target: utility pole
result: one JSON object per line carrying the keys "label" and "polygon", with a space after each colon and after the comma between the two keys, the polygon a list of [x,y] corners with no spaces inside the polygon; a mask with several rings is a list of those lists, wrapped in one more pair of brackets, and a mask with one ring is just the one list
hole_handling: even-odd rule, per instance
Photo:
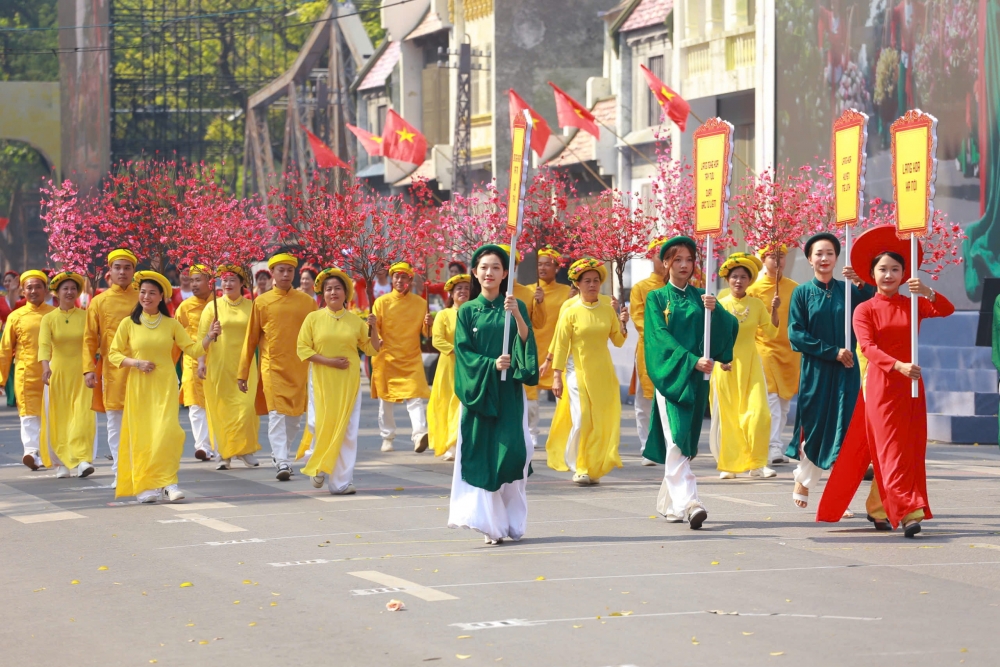
{"label": "utility pole", "polygon": [[452,192],[466,196],[471,192],[471,127],[472,105],[472,70],[488,70],[488,66],[472,62],[473,58],[488,58],[492,56],[489,52],[472,49],[470,37],[466,34],[458,49],[449,49],[439,48],[438,57],[457,56],[457,62],[446,60],[438,60],[438,67],[457,69],[457,82],[455,114],[455,131],[453,139],[452,176]]}

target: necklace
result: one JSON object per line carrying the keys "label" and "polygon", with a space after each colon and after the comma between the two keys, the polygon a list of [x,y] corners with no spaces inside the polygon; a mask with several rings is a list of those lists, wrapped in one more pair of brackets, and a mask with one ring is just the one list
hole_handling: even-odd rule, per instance
{"label": "necklace", "polygon": [[61,311],[65,320],[65,323],[70,323],[70,318],[73,312],[75,312],[71,309],[66,311]]}
{"label": "necklace", "polygon": [[342,311],[339,316],[333,312],[328,308],[324,308],[324,310],[327,314],[329,316],[336,320],[342,319],[347,313],[346,309],[341,309]]}
{"label": "necklace", "polygon": [[145,327],[152,330],[157,328],[160,324],[162,320],[162,313],[158,313],[158,314],[155,320],[153,320],[144,313],[141,313],[140,319]]}
{"label": "necklace", "polygon": [[589,305],[581,300],[581,304],[586,308],[590,310],[594,310],[595,309],[601,305],[599,300],[592,305]]}
{"label": "necklace", "polygon": [[240,294],[239,300],[233,301],[228,298],[224,299],[226,304],[231,307],[236,307],[240,305],[244,301],[244,297]]}
{"label": "necklace", "polygon": [[[737,319],[741,323],[745,322],[749,314],[750,309],[748,304],[744,306],[739,299],[734,298],[733,310],[730,311]],[[742,310],[737,310],[738,306],[743,306]]]}

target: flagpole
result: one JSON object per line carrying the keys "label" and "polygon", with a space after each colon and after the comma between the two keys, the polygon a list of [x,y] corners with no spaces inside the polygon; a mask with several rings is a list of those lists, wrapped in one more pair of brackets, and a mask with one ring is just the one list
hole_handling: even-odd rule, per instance
{"label": "flagpole", "polygon": [[606,184],[602,178],[592,169],[585,162],[573,149],[569,147],[569,141],[564,141],[562,136],[553,132],[552,136],[555,136],[559,142],[563,145],[564,149],[567,150],[579,160],[579,164],[594,177],[601,185],[604,189],[610,189],[610,186]]}
{"label": "flagpole", "polygon": [[[510,244],[509,266],[507,292],[507,298],[513,296],[516,282],[517,254],[517,244],[523,222],[524,200],[527,179],[526,177],[531,155],[531,134],[533,126],[533,120],[529,111],[524,109],[523,113],[526,123],[522,148],[521,164],[518,171],[519,180],[518,184],[511,182],[509,186],[511,194],[516,184],[518,188],[516,220]],[[510,311],[505,311],[502,355],[508,355],[510,348],[510,325],[511,315]],[[511,172],[513,177],[516,165],[514,160],[518,146],[513,146]],[[501,371],[501,381],[505,381],[507,377],[507,368]],[[508,207],[508,228],[511,212]]]}

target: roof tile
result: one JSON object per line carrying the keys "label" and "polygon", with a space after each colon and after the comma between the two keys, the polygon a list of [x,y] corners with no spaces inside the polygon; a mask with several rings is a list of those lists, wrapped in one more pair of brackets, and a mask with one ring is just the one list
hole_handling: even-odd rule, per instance
{"label": "roof tile", "polygon": [[673,7],[674,0],[642,0],[621,27],[619,32],[626,32],[645,28],[659,24],[663,24]]}

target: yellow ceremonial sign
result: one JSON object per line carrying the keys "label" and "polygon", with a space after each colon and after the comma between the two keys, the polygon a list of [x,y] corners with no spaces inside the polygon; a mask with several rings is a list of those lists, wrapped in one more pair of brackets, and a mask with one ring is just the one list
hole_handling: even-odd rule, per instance
{"label": "yellow ceremonial sign", "polygon": [[524,115],[519,113],[515,117],[514,121],[508,202],[508,230],[512,235],[519,231],[520,213],[520,204],[526,164],[525,158],[529,146],[530,136],[527,119]]}
{"label": "yellow ceremonial sign", "polygon": [[834,122],[833,137],[833,161],[835,200],[835,221],[837,225],[853,225],[860,219],[864,201],[864,192],[868,115],[849,108]]}
{"label": "yellow ceremonial sign", "polygon": [[718,118],[711,118],[694,132],[695,226],[695,234],[699,236],[717,236],[725,232],[728,215],[729,187],[731,172],[733,125]]}
{"label": "yellow ceremonial sign", "polygon": [[892,167],[893,188],[896,204],[896,223],[898,235],[924,236],[929,230],[933,214],[934,185],[937,161],[935,156],[937,119],[919,110],[911,110],[891,125]]}

